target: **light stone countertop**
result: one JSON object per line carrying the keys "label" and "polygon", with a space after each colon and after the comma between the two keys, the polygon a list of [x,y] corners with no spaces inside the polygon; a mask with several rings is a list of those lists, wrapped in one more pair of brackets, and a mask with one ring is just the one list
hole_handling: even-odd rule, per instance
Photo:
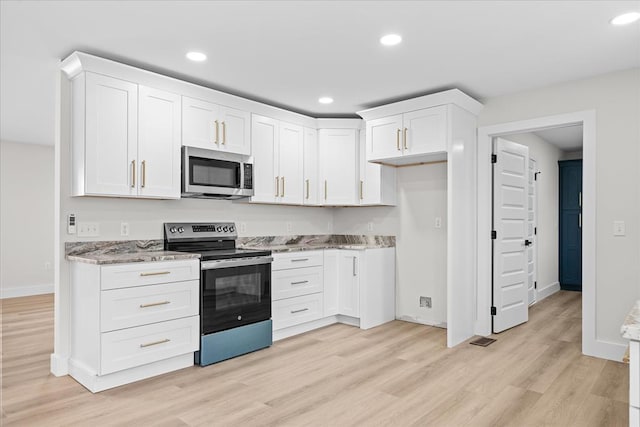
{"label": "light stone countertop", "polygon": [[629,313],[626,317],[624,322],[621,328],[621,333],[622,337],[632,340],[640,341],[640,300],[638,300],[633,307]]}
{"label": "light stone countertop", "polygon": [[90,253],[74,255],[68,255],[67,258],[70,261],[101,265],[126,263],[149,262],[178,260],[199,259],[201,254],[170,251],[136,251],[138,252],[118,253]]}

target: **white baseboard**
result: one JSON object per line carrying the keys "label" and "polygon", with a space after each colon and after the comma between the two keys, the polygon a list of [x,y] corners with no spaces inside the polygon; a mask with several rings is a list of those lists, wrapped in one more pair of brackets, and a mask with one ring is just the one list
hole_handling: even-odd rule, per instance
{"label": "white baseboard", "polygon": [[68,375],[69,373],[69,358],[55,353],[50,354],[50,371],[53,375],[58,377]]}
{"label": "white baseboard", "polygon": [[601,340],[597,340],[589,344],[583,343],[582,350],[584,355],[621,362],[628,345],[616,343]]}
{"label": "white baseboard", "polygon": [[0,299],[20,297],[54,293],[54,284],[44,284],[42,285],[27,286],[11,287],[4,287],[0,289]]}
{"label": "white baseboard", "polygon": [[536,302],[538,302],[550,296],[559,291],[560,291],[560,286],[559,282],[554,282],[550,284],[543,288],[538,288],[536,294]]}

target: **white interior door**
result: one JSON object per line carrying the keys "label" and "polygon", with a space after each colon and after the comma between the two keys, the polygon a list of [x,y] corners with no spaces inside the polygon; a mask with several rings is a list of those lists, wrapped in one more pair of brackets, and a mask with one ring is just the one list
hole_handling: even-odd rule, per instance
{"label": "white interior door", "polygon": [[493,220],[496,235],[493,241],[493,308],[493,332],[499,332],[528,321],[527,259],[526,255],[528,200],[528,147],[497,137],[495,144],[496,161],[493,174],[494,178],[493,193],[494,197]]}
{"label": "white interior door", "polygon": [[530,157],[529,161],[528,180],[528,201],[527,238],[531,243],[527,248],[527,266],[528,304],[530,305],[536,302],[537,261],[537,204],[536,171],[536,161]]}

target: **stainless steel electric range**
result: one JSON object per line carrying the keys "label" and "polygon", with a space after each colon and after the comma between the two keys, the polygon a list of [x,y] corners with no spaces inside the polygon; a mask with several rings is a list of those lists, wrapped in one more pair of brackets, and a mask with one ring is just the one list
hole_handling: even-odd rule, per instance
{"label": "stainless steel electric range", "polygon": [[201,253],[200,303],[201,331],[200,350],[195,353],[195,363],[204,366],[263,348],[270,346],[272,342],[271,297],[271,252],[267,250],[258,250],[236,249],[237,232],[234,223],[164,223],[164,246],[165,250]]}

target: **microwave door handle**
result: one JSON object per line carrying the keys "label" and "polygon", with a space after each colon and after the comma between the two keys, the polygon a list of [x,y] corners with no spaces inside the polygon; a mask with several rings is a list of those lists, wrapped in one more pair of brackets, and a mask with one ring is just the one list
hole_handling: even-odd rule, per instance
{"label": "microwave door handle", "polygon": [[227,268],[269,264],[273,261],[273,256],[265,256],[263,257],[247,258],[206,261],[201,262],[201,270],[207,270]]}

